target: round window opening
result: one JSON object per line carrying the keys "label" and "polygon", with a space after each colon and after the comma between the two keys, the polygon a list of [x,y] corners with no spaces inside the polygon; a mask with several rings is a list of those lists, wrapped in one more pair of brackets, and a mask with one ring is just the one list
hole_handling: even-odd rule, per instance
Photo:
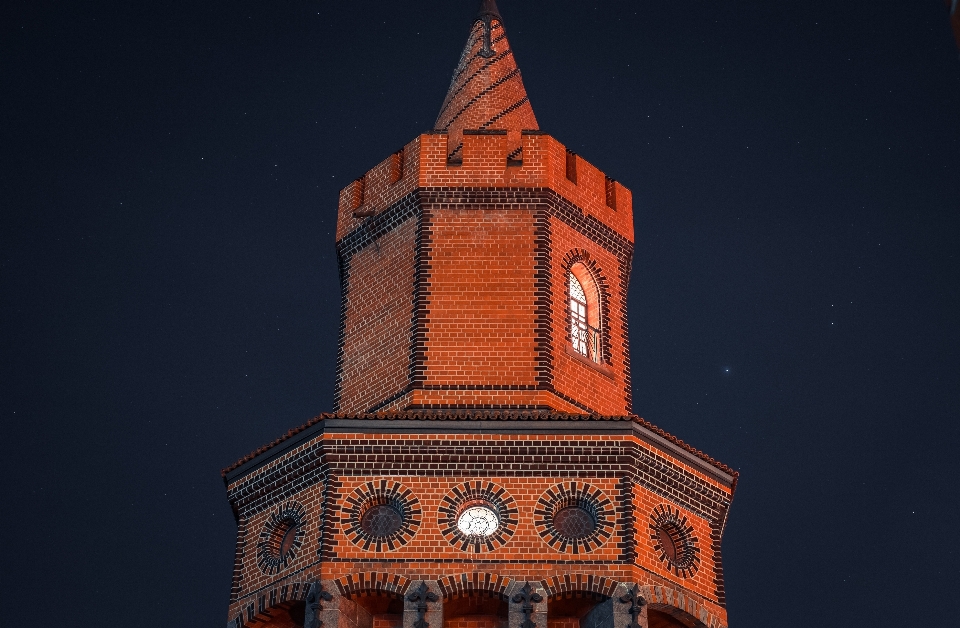
{"label": "round window opening", "polygon": [[691,577],[697,573],[700,561],[698,543],[694,529],[689,523],[688,519],[679,511],[667,506],[662,505],[657,507],[651,515],[650,522],[650,537],[659,559],[663,562],[666,569],[684,578]]}
{"label": "round window opening", "polygon": [[293,548],[298,529],[297,522],[290,520],[286,520],[278,529],[278,536],[282,535],[279,545],[279,552],[278,556],[282,558],[286,556]]}
{"label": "round window opening", "polygon": [[305,534],[306,512],[303,506],[293,501],[289,501],[279,506],[264,523],[257,542],[256,553],[258,566],[265,574],[275,574],[287,567],[296,559]]}
{"label": "round window opening", "polygon": [[403,520],[401,513],[394,505],[387,503],[372,505],[362,516],[360,522],[362,530],[374,538],[382,538],[390,536],[397,532],[402,528]]}
{"label": "round window opening", "polygon": [[674,537],[675,535],[680,536],[673,526],[665,525],[658,528],[657,532],[660,545],[668,561],[675,564],[677,561],[678,550],[677,552],[677,542]]}
{"label": "round window opening", "polygon": [[469,537],[489,537],[495,533],[499,527],[500,523],[499,518],[495,511],[489,505],[471,505],[461,512],[457,521],[457,526],[461,533]]}
{"label": "round window opening", "polygon": [[564,537],[571,540],[582,539],[592,534],[596,527],[596,518],[586,509],[578,505],[573,505],[562,508],[553,515],[553,525],[557,532]]}

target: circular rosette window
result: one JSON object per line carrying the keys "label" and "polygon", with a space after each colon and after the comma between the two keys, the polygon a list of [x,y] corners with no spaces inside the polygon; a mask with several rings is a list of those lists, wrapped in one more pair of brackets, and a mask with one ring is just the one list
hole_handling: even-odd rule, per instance
{"label": "circular rosette window", "polygon": [[477,553],[483,551],[491,551],[505,544],[516,530],[518,519],[518,512],[515,501],[502,487],[487,481],[469,481],[455,487],[442,498],[438,514],[438,524],[444,537],[453,545],[463,551]]}
{"label": "circular rosette window", "polygon": [[689,523],[687,517],[678,510],[667,506],[661,505],[656,507],[650,516],[649,527],[651,541],[659,559],[668,570],[681,577],[688,578],[696,574],[699,568],[700,561],[698,543],[693,527]]}
{"label": "circular rosette window", "polygon": [[346,536],[355,544],[365,550],[382,551],[396,549],[405,544],[414,536],[421,522],[421,510],[419,502],[411,490],[396,482],[381,480],[377,482],[368,482],[356,488],[346,499],[344,507]]}
{"label": "circular rosette window", "polygon": [[258,539],[257,548],[257,562],[260,569],[267,574],[275,574],[293,563],[302,545],[307,521],[305,508],[300,504],[294,501],[287,501],[272,512],[264,524]]}
{"label": "circular rosette window", "polygon": [[541,536],[554,550],[577,554],[593,551],[601,545],[611,536],[614,517],[613,504],[599,489],[582,482],[571,481],[559,484],[549,489],[539,498],[534,513],[534,525]]}

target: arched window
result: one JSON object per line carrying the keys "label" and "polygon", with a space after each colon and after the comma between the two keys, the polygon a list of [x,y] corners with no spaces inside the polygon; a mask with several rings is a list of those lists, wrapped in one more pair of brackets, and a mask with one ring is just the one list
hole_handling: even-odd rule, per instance
{"label": "arched window", "polygon": [[569,275],[569,303],[570,341],[574,351],[598,363],[602,362],[602,348],[600,329],[600,309],[599,298],[596,283],[584,265],[578,262],[572,266]]}

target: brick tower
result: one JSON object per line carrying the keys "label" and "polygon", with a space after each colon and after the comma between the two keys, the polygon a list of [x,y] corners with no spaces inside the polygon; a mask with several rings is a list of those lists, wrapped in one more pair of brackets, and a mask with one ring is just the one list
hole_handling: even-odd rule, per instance
{"label": "brick tower", "polygon": [[239,528],[227,626],[358,628],[610,628],[727,626],[719,545],[737,473],[632,414],[626,302],[634,239],[631,192],[539,129],[494,1],[484,0],[476,17],[433,131],[420,135],[341,191],[336,237],[343,292],[334,413],[319,416],[224,470],[224,479]]}

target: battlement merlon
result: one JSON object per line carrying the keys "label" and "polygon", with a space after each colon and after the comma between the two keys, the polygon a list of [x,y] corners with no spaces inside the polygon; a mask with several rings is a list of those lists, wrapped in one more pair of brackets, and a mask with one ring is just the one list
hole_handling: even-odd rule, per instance
{"label": "battlement merlon", "polygon": [[376,215],[418,188],[529,188],[550,189],[632,242],[634,235],[631,192],[578,155],[568,152],[566,147],[551,136],[538,131],[466,131],[462,147],[450,147],[447,134],[440,132],[422,134],[340,191],[337,231],[337,241],[361,225],[366,218]]}

